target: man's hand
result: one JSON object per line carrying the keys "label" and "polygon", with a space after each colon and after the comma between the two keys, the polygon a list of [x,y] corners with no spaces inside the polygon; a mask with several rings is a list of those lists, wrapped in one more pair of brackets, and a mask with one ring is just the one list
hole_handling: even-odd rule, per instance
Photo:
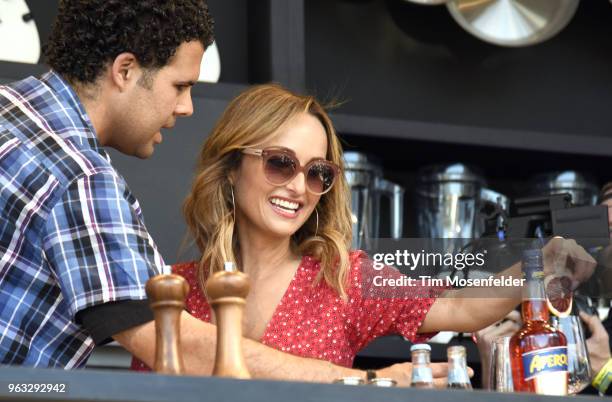
{"label": "man's hand", "polygon": [[[404,363],[400,363],[381,369],[377,370],[377,377],[391,378],[397,381],[398,386],[408,387],[410,386],[412,371],[412,363],[408,362]],[[431,363],[432,373],[434,385],[437,388],[447,388],[448,363]],[[475,372],[468,366],[468,373],[471,378]]]}
{"label": "man's hand", "polygon": [[597,374],[607,362],[611,356],[609,341],[609,335],[599,319],[596,315],[590,315],[584,312],[580,312],[580,317],[582,320],[588,327],[592,335],[586,341],[590,361],[593,372],[593,376]]}

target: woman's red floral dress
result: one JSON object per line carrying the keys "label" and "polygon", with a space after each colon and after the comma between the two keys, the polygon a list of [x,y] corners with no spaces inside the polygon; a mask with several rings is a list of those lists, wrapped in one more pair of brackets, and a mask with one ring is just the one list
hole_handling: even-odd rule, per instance
{"label": "woman's red floral dress", "polygon": [[[378,270],[372,269],[372,263],[362,251],[355,251],[350,253],[350,284],[347,288],[348,300],[344,301],[323,281],[312,285],[320,269],[319,262],[310,256],[304,256],[294,276],[268,324],[260,342],[276,349],[300,356],[326,360],[342,366],[350,367],[357,352],[378,336],[400,334],[412,342],[423,342],[434,334],[416,334],[435,299],[445,289],[419,287],[396,289],[375,286],[374,277],[398,278],[403,275],[394,268],[388,267]],[[173,265],[173,272],[186,278],[190,286],[186,302],[186,310],[195,317],[207,322],[211,320],[211,309],[196,279],[197,262]],[[151,370],[142,362],[134,357],[131,369],[143,371]]]}

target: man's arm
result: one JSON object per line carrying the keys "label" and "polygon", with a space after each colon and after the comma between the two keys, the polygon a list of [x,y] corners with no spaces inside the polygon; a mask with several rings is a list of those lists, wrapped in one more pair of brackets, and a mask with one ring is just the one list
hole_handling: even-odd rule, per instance
{"label": "man's arm", "polygon": [[[330,382],[334,379],[347,376],[356,376],[365,377],[365,373],[359,370],[338,366],[326,361],[300,357],[279,351],[252,340],[243,338],[243,349],[248,368],[253,377],[260,378],[320,382]],[[181,316],[181,348],[186,374],[195,375],[211,375],[214,363],[216,343],[216,327],[183,312]],[[113,338],[131,353],[140,359],[150,367],[154,367],[155,343],[155,326],[153,321],[116,334]]]}

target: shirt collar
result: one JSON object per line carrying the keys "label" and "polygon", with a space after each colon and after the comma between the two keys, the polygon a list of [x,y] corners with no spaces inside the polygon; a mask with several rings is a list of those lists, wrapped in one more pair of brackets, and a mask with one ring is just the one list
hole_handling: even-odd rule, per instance
{"label": "shirt collar", "polygon": [[84,145],[82,140],[85,139],[91,148],[102,155],[110,162],[110,157],[108,154],[100,144],[93,124],[78,96],[70,84],[63,79],[59,74],[52,70],[49,71],[39,78],[53,90],[63,103],[68,104],[71,108],[77,112],[83,124],[88,129],[80,131],[81,137],[81,144]]}

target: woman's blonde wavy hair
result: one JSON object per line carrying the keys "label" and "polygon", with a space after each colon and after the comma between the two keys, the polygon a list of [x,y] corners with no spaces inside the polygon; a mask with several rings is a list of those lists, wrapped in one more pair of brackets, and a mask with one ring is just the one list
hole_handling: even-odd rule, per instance
{"label": "woman's blonde wavy hair", "polygon": [[[198,270],[198,277],[202,288],[210,270],[215,271],[222,269],[224,261],[234,261],[241,267],[238,239],[235,235],[232,185],[229,180],[230,174],[241,162],[243,149],[258,146],[273,137],[284,123],[300,113],[308,113],[318,118],[325,130],[328,142],[327,159],[337,164],[343,172],[343,159],[342,148],[331,121],[325,109],[314,97],[295,94],[277,84],[265,84],[251,87],[243,92],[230,103],[206,140],[201,151],[191,191],[184,203],[183,211],[190,233],[202,254]],[[352,233],[349,189],[343,173],[340,173],[331,191],[321,196],[316,208],[318,215],[318,230],[316,213],[312,213],[308,220],[291,238],[291,250],[298,255],[310,255],[320,261],[321,270],[315,280],[316,284],[322,279],[339,294],[341,298],[346,299],[345,287],[349,268],[349,251]]]}

